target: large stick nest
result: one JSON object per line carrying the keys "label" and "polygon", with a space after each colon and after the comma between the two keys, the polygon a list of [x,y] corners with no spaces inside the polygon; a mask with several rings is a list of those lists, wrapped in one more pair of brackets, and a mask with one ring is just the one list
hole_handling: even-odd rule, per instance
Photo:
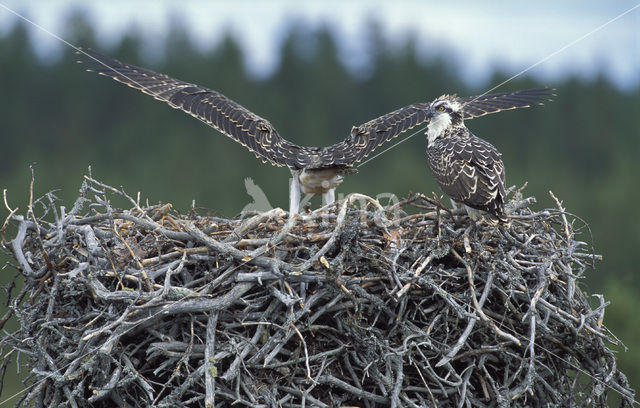
{"label": "large stick nest", "polygon": [[[508,227],[472,223],[466,216],[447,212],[437,201],[418,194],[388,207],[360,194],[292,220],[280,209],[233,219],[176,214],[169,205],[142,206],[124,193],[87,176],[72,210],[66,212],[51,193],[31,203],[24,217],[13,211],[3,229],[3,245],[11,251],[25,286],[9,298],[10,312],[18,321],[19,329],[0,338],[3,355],[26,357],[30,373],[17,406],[124,407],[240,406],[265,407],[404,406],[408,407],[605,406],[613,399],[631,405],[634,397],[610,347],[621,344],[602,324],[606,302],[596,294],[591,305],[577,283],[598,256],[575,236],[587,227],[566,213],[557,199],[557,208],[534,212],[529,207],[535,200],[515,191],[508,207],[513,219]],[[120,210],[111,202],[124,196],[132,209]],[[14,239],[5,238],[7,224],[17,227]]]}

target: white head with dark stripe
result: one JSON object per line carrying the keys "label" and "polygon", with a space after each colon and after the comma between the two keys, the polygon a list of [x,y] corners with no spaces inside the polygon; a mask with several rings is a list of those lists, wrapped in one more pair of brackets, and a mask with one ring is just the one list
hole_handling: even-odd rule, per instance
{"label": "white head with dark stripe", "polygon": [[463,114],[462,110],[463,106],[455,95],[444,95],[434,100],[430,105],[428,113],[430,118],[426,133],[429,146],[438,139],[447,136],[451,130],[460,127],[464,127],[463,120]]}

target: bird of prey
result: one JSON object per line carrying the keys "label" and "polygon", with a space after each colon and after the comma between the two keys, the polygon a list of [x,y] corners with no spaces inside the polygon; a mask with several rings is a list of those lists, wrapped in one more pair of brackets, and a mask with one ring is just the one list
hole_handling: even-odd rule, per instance
{"label": "bird of prey", "polygon": [[78,51],[83,60],[79,63],[89,63],[87,70],[106,76],[139,90],[195,117],[246,147],[264,162],[279,166],[287,166],[293,175],[290,190],[290,215],[298,213],[301,193],[323,196],[325,203],[329,204],[335,201],[335,188],[342,182],[345,175],[355,173],[354,165],[366,157],[377,147],[425,121],[429,104],[425,103],[412,105],[390,113],[353,128],[347,138],[340,142],[327,147],[307,147],[297,145],[281,137],[270,122],[216,91],[122,62],[88,49]]}
{"label": "bird of prey", "polygon": [[[79,51],[89,65],[88,70],[112,78],[169,104],[173,108],[180,109],[195,117],[246,147],[264,162],[279,166],[287,166],[293,175],[290,190],[290,216],[298,213],[301,193],[322,195],[325,203],[330,204],[335,200],[335,188],[342,183],[344,176],[356,172],[353,166],[366,157],[375,149],[406,131],[427,121],[430,103],[417,103],[404,107],[352,128],[350,134],[342,141],[326,147],[310,147],[300,146],[281,137],[270,122],[251,112],[239,104],[216,91],[122,62],[87,49]],[[492,106],[476,101],[469,101],[469,112],[480,112],[491,113]],[[502,94],[496,94],[493,99],[500,101]],[[516,94],[515,101],[522,104],[526,98],[519,102]]]}
{"label": "bird of prey", "polygon": [[529,106],[550,100],[552,89],[542,88],[499,94],[460,98],[453,95],[444,95],[434,100],[428,108],[427,143],[427,151],[428,164],[439,186],[451,199],[455,206],[462,205],[474,221],[484,219],[490,224],[506,223],[508,219],[504,210],[505,194],[505,169],[499,151],[488,142],[474,135],[464,124],[464,120],[506,110]]}

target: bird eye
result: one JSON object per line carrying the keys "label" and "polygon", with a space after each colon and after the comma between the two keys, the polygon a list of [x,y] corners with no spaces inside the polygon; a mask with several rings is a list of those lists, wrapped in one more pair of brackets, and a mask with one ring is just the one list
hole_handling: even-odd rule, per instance
{"label": "bird eye", "polygon": [[440,106],[436,109],[439,111],[443,111],[445,110],[444,106]]}

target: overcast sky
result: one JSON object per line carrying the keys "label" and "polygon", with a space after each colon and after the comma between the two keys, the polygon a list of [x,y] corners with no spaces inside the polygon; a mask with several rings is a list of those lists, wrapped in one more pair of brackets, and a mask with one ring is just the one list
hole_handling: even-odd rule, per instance
{"label": "overcast sky", "polygon": [[[94,25],[100,41],[105,46],[115,43],[122,34],[133,27],[144,35],[150,46],[154,38],[163,37],[172,19],[181,19],[197,45],[203,49],[211,48],[221,39],[225,31],[230,30],[243,46],[250,71],[257,76],[269,74],[277,65],[277,50],[286,31],[292,22],[312,27],[327,26],[335,31],[343,58],[355,70],[366,64],[364,38],[367,24],[374,20],[380,24],[387,39],[400,44],[410,34],[415,35],[422,56],[427,59],[431,53],[443,50],[451,51],[460,66],[460,74],[468,81],[484,81],[494,65],[513,75],[539,62],[530,72],[540,78],[552,80],[568,73],[577,73],[589,79],[602,71],[617,85],[628,89],[640,85],[640,0],[566,0],[560,1],[538,0],[534,2],[460,0],[455,2],[431,1],[386,1],[344,0],[340,1],[266,0],[203,1],[197,0],[170,1],[166,0],[0,0],[1,5],[20,13],[55,34],[63,37],[65,30],[63,23],[72,10],[84,9]],[[47,57],[60,51],[61,42],[34,27],[33,37],[39,53]],[[0,34],[6,32],[19,18],[0,6]],[[599,29],[604,24],[629,10],[627,14]]]}

